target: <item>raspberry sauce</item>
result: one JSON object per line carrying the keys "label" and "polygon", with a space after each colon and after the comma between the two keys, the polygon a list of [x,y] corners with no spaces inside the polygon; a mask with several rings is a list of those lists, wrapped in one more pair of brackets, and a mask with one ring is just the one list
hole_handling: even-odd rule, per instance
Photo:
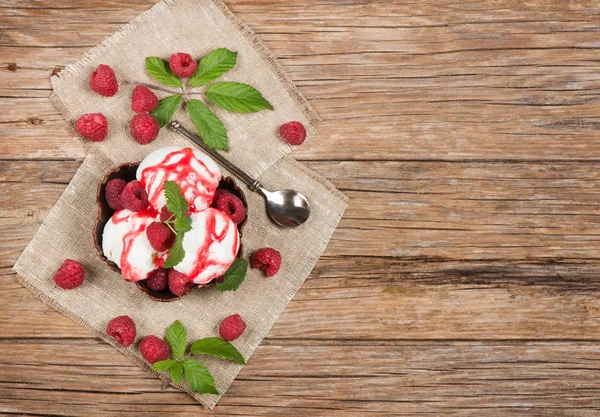
{"label": "raspberry sauce", "polygon": [[221,173],[216,166],[209,168],[202,158],[204,154],[195,154],[191,148],[184,148],[169,152],[159,163],[153,163],[142,169],[139,180],[141,184],[147,191],[150,205],[159,211],[165,203],[163,181],[173,181],[177,183],[189,205],[191,212],[200,211],[210,206],[221,177]]}

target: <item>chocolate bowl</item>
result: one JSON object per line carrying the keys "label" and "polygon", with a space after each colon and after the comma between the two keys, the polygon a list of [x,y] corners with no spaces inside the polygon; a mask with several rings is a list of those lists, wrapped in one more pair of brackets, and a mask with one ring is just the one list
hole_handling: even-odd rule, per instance
{"label": "chocolate bowl", "polygon": [[[113,262],[109,260],[104,256],[102,248],[102,237],[105,226],[115,211],[109,207],[105,197],[105,191],[106,185],[111,179],[119,178],[128,182],[136,179],[136,173],[139,163],[124,163],[106,174],[103,180],[99,183],[97,191],[96,199],[98,207],[98,214],[93,231],[94,245],[98,252],[100,257],[108,266],[112,270],[121,274],[120,268]],[[218,188],[226,190],[238,197],[242,202],[246,211],[246,216],[243,221],[237,225],[240,238],[240,246],[238,251],[237,258],[242,258],[243,254],[243,246],[241,242],[242,230],[247,220],[248,207],[245,195],[242,190],[238,187],[234,179],[230,177],[223,177],[220,182]],[[154,301],[165,302],[175,301],[183,297],[173,294],[169,290],[161,291],[154,291],[146,286],[145,280],[134,282],[142,292]],[[205,287],[215,284],[215,279],[206,284],[194,284],[190,292],[199,287]]]}

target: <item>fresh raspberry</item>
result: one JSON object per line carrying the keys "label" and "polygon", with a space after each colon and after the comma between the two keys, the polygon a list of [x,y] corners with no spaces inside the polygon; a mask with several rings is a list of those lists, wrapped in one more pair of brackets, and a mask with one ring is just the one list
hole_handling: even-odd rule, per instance
{"label": "fresh raspberry", "polygon": [[82,116],[76,121],[75,126],[78,133],[84,137],[94,142],[100,142],[104,140],[108,132],[108,128],[107,121],[104,115],[100,113],[89,113]]}
{"label": "fresh raspberry", "polygon": [[163,252],[169,249],[173,245],[176,236],[173,232],[168,226],[163,223],[159,222],[152,222],[146,229],[146,235],[153,249],[157,250],[159,252]]}
{"label": "fresh raspberry", "polygon": [[232,341],[236,339],[243,334],[246,328],[246,324],[238,313],[224,318],[219,327],[219,334],[221,338],[228,341]]}
{"label": "fresh raspberry", "polygon": [[81,263],[71,259],[66,259],[61,266],[56,272],[53,277],[53,281],[61,288],[67,290],[73,289],[80,286],[84,282],[85,276],[85,271]]}
{"label": "fresh raspberry", "polygon": [[216,206],[218,210],[230,216],[232,221],[237,224],[244,220],[246,214],[244,206],[241,200],[236,196],[231,193],[227,192],[223,192],[218,195],[216,202]]}
{"label": "fresh raspberry", "polygon": [[160,212],[160,221],[163,222],[170,220],[173,215],[172,214],[168,209],[166,205],[164,206],[163,206]]}
{"label": "fresh raspberry", "polygon": [[284,124],[280,127],[280,135],[285,142],[291,145],[301,145],[305,140],[306,136],[306,132],[305,128],[302,123],[296,121],[292,121]]}
{"label": "fresh raspberry", "polygon": [[193,283],[188,280],[187,276],[171,268],[168,273],[168,285],[171,292],[177,296],[181,296],[189,292],[193,288]]}
{"label": "fresh raspberry", "polygon": [[152,364],[159,361],[168,359],[170,355],[170,349],[168,344],[163,340],[155,336],[151,335],[143,338],[139,344],[139,348],[140,352],[145,360]]}
{"label": "fresh raspberry", "polygon": [[119,316],[112,319],[109,323],[106,329],[106,334],[112,337],[120,344],[125,347],[129,346],[135,341],[136,335],[136,327],[134,321],[128,316]]}
{"label": "fresh raspberry", "polygon": [[149,89],[145,86],[140,86],[135,87],[132,94],[132,99],[131,108],[135,113],[149,112],[153,110],[157,107],[158,103],[158,99],[156,95]]}
{"label": "fresh raspberry", "polygon": [[105,198],[110,208],[116,210],[124,209],[125,208],[122,201],[121,196],[122,193],[127,184],[125,180],[117,178],[109,180],[106,185],[105,190]]}
{"label": "fresh raspberry", "polygon": [[147,144],[153,141],[159,135],[160,126],[156,118],[147,113],[141,113],[134,116],[130,122],[130,132],[136,142],[140,144]]}
{"label": "fresh raspberry", "polygon": [[252,267],[259,269],[263,271],[265,276],[270,277],[274,276],[279,270],[281,265],[282,259],[280,252],[272,248],[262,248],[253,254],[252,259]]}
{"label": "fresh raspberry", "polygon": [[166,269],[161,268],[152,272],[152,274],[147,278],[146,283],[147,287],[154,291],[162,291],[168,288],[168,273]]}
{"label": "fresh raspberry", "polygon": [[183,77],[184,78],[192,76],[195,72],[197,68],[198,64],[194,61],[190,55],[186,53],[179,52],[171,55],[169,59],[169,65],[173,73],[179,77]]}
{"label": "fresh raspberry", "polygon": [[148,206],[148,197],[147,193],[138,181],[134,179],[134,181],[129,182],[123,190],[121,196],[122,201],[125,208],[132,211],[140,211],[146,209]]}
{"label": "fresh raspberry", "polygon": [[118,90],[118,83],[114,72],[111,67],[103,64],[100,64],[96,69],[90,76],[90,88],[97,93],[103,96],[110,97],[114,96]]}

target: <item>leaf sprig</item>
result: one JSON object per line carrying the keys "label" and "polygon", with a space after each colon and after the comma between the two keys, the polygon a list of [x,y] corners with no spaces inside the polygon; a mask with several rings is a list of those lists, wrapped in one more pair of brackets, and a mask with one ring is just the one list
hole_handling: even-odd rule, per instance
{"label": "leaf sprig", "polygon": [[[166,340],[169,345],[174,358],[156,362],[153,364],[152,369],[156,371],[169,371],[172,380],[174,384],[179,384],[185,375],[188,384],[193,392],[215,394],[219,394],[214,379],[207,368],[198,360],[184,356],[187,348],[187,331],[180,321],[176,320],[168,329],[166,335]],[[244,358],[235,347],[231,343],[220,338],[212,337],[196,340],[191,346],[189,352],[195,355],[209,355],[220,359],[231,360],[241,365],[245,364]]]}
{"label": "leaf sprig", "polygon": [[173,245],[169,250],[168,257],[163,266],[165,268],[172,268],[181,262],[185,256],[185,251],[183,247],[183,240],[185,233],[192,229],[191,221],[191,217],[186,215],[189,206],[180,189],[176,182],[172,181],[165,181],[163,185],[166,199],[166,205],[168,209],[172,214],[171,218],[165,222],[175,234],[176,238]]}
{"label": "leaf sprig", "polygon": [[[146,57],[146,68],[149,74],[157,81],[164,85],[181,89],[183,93],[169,96],[160,100],[156,109],[151,112],[162,128],[169,122],[181,104],[183,96],[184,105],[191,120],[205,144],[214,149],[229,150],[227,129],[219,118],[202,100],[194,99],[187,99],[188,92],[182,80],[171,71],[168,62],[159,57]],[[211,103],[228,111],[240,113],[247,113],[256,112],[266,109],[273,110],[273,106],[266,100],[258,90],[247,84],[235,82],[217,82],[207,86],[205,90],[206,99]],[[226,48],[220,48],[210,52],[199,61],[196,71],[189,79],[189,87],[194,88],[201,87],[217,79],[236,65],[238,53],[231,51]]]}

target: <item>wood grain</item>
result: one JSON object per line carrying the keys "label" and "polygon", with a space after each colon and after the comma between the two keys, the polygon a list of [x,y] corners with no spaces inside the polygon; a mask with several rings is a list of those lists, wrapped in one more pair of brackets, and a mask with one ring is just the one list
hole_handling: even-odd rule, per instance
{"label": "wood grain", "polygon": [[600,4],[591,1],[415,2],[388,1],[228,0],[228,6],[262,38],[323,118],[318,136],[293,152],[297,158],[332,181],[351,198],[348,210],[318,266],[213,412],[206,413],[187,395],[165,387],[68,319],[45,306],[18,283],[11,268],[85,157],[84,145],[48,100],[51,90],[48,77],[150,6],[155,0],[116,1],[84,0],[0,0],[0,237],[0,415],[196,415],[459,416],[596,416],[600,414],[600,279],[599,173],[600,147],[600,63],[596,35],[600,29]]}

